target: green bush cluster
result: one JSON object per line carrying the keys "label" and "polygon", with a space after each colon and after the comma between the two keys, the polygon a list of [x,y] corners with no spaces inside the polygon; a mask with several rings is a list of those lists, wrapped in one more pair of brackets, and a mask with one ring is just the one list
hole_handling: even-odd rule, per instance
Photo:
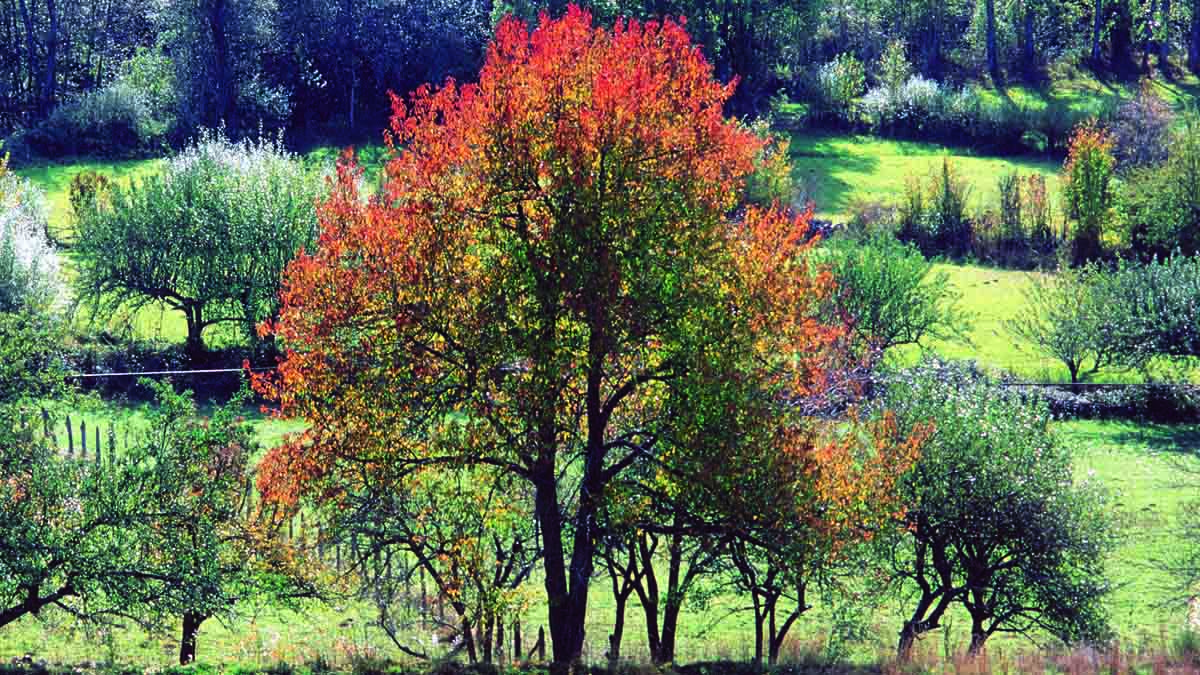
{"label": "green bush cluster", "polygon": [[910,176],[899,203],[894,206],[872,200],[859,200],[851,204],[848,231],[864,235],[889,234],[904,242],[913,244],[927,257],[943,256],[958,260],[969,259],[1017,269],[1049,268],[1055,266],[1063,239],[1056,222],[1045,178],[1039,174],[1022,175],[1017,172],[1002,175],[998,180],[998,201],[995,207],[976,212],[968,209],[969,187],[958,175],[952,162],[947,158],[938,169],[926,177]]}
{"label": "green bush cluster", "polygon": [[1081,382],[1107,368],[1136,369],[1152,376],[1154,363],[1161,358],[1193,359],[1200,356],[1200,307],[1195,300],[1200,297],[1200,257],[1175,256],[1168,259],[1146,263],[1122,263],[1113,268],[1092,264],[1079,269],[1061,271],[1057,275],[1034,277],[1021,313],[1007,325],[1013,335],[1034,345],[1039,352],[1060,361],[1067,367],[1072,383]]}
{"label": "green bush cluster", "polygon": [[1055,148],[1064,148],[1074,128],[1081,122],[1092,117],[1110,118],[1114,113],[1113,104],[1099,100],[1080,110],[1055,101],[1044,105],[1033,105],[987,95],[976,84],[955,88],[919,74],[910,75],[900,82],[896,77],[904,70],[893,55],[879,76],[880,83],[855,100],[838,106],[828,106],[828,110],[838,124],[886,136],[971,145],[987,150],[1004,153],[1018,151],[1042,153]]}
{"label": "green bush cluster", "polygon": [[114,158],[134,157],[160,153],[167,148],[177,133],[174,73],[171,60],[159,52],[142,49],[125,64],[121,76],[105,86],[85,92],[55,108],[45,120],[15,139],[43,158],[83,155]]}
{"label": "green bush cluster", "polygon": [[60,279],[60,260],[56,249],[49,240],[45,202],[43,193],[28,181],[9,171],[4,157],[0,157],[0,312],[40,312],[49,310],[66,299]]}

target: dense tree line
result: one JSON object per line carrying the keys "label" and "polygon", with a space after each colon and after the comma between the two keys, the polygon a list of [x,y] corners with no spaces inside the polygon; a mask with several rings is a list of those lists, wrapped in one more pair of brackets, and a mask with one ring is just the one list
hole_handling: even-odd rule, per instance
{"label": "dense tree line", "polygon": [[[261,123],[316,134],[379,127],[389,112],[388,90],[404,94],[424,82],[440,82],[448,76],[471,80],[483,58],[487,38],[499,17],[510,12],[532,21],[540,11],[562,14],[563,1],[329,0],[187,0],[182,2],[113,0],[3,0],[0,9],[0,134],[37,125],[61,106],[123,81],[137,89],[88,108],[90,116],[112,115],[114,109],[166,105],[174,132],[186,136],[200,126],[252,131]],[[690,33],[704,49],[720,79],[742,81],[730,105],[741,112],[759,109],[780,90],[803,96],[818,66],[845,52],[864,62],[876,62],[890,42],[904,44],[918,72],[933,78],[1037,77],[1054,58],[1069,57],[1116,71],[1156,66],[1165,71],[1174,57],[1200,73],[1200,0],[973,0],[902,2],[895,0],[614,0],[593,5],[598,18],[686,16]],[[169,100],[145,101],[165,93]]]}

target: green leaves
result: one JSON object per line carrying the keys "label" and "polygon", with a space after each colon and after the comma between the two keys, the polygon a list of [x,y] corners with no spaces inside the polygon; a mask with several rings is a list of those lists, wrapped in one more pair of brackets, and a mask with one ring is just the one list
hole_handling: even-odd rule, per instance
{"label": "green leaves", "polygon": [[842,239],[831,242],[827,247],[829,268],[838,285],[825,310],[835,321],[846,323],[859,355],[878,358],[891,347],[908,344],[920,344],[924,340],[964,339],[969,316],[957,307],[958,295],[949,285],[945,272],[933,272],[932,265],[913,246],[900,243],[889,235],[872,237],[860,243]]}
{"label": "green leaves", "polygon": [[168,162],[163,174],[126,188],[113,188],[110,199],[84,205],[79,217],[77,250],[81,267],[77,283],[80,293],[93,299],[99,311],[111,311],[122,306],[159,300],[187,315],[190,342],[198,346],[204,328],[221,322],[240,323],[253,339],[255,325],[278,314],[279,274],[300,248],[312,245],[316,235],[315,204],[321,180],[284,149],[279,139],[234,143],[212,132]]}
{"label": "green leaves", "polygon": [[889,381],[886,400],[904,426],[932,421],[935,428],[917,463],[901,484],[907,510],[905,533],[893,543],[889,558],[898,576],[922,591],[906,632],[934,629],[949,604],[961,603],[972,616],[973,649],[979,648],[993,633],[1045,631],[1069,643],[1104,639],[1108,635],[1102,601],[1109,588],[1104,572],[1105,558],[1114,541],[1109,501],[1099,485],[1073,479],[1070,450],[1050,431],[1047,406],[1016,391],[1004,390],[964,367],[928,362],[916,370],[900,374]]}

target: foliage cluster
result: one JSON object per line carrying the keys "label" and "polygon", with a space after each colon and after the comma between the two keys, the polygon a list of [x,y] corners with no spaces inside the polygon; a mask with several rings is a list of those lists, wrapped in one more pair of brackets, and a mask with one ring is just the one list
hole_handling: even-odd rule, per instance
{"label": "foliage cluster", "polygon": [[0,312],[40,312],[49,310],[62,303],[66,298],[60,277],[60,260],[57,252],[49,240],[44,199],[40,190],[8,169],[7,158],[0,157]]}
{"label": "foliage cluster", "polygon": [[277,140],[231,142],[218,132],[208,133],[166,163],[162,173],[129,186],[81,184],[74,198],[78,221],[74,251],[79,262],[77,290],[101,312],[158,301],[184,314],[187,320],[189,353],[198,357],[204,349],[203,334],[208,327],[222,323],[237,323],[252,338],[254,325],[277,314],[279,274],[300,248],[313,244],[316,232],[315,202],[321,181]]}
{"label": "foliage cluster", "polygon": [[884,541],[889,560],[913,609],[900,634],[900,653],[906,654],[921,634],[939,627],[948,608],[959,604],[971,618],[971,653],[978,653],[995,633],[1045,631],[1068,644],[1103,641],[1109,634],[1102,600],[1109,590],[1103,560],[1116,541],[1106,494],[1094,480],[1077,480],[1072,473],[1071,450],[1051,432],[1046,404],[1014,391],[1005,392],[968,369],[932,362],[888,380],[886,399],[902,425],[932,423],[934,430],[916,464],[900,484],[906,508],[899,536]]}
{"label": "foliage cluster", "polygon": [[[406,92],[424,82],[471,78],[484,58],[488,34],[505,11],[532,21],[543,11],[559,17],[567,6],[562,0],[514,0],[504,3],[415,0],[192,0],[163,7],[133,0],[4,1],[0,7],[8,50],[0,61],[3,99],[0,134],[23,130],[46,152],[82,150],[122,154],[161,142],[164,129],[176,140],[223,121],[235,137],[262,125],[289,128],[307,136],[349,135],[382,122],[389,91]],[[793,98],[813,90],[813,74],[834,59],[853,59],[861,64],[899,63],[894,45],[902,45],[913,76],[913,96],[929,81],[948,91],[935,97],[899,97],[893,106],[875,95],[874,103],[892,111],[919,104],[922,116],[885,114],[869,117],[895,133],[935,133],[1012,148],[1028,133],[1057,146],[1075,122],[1066,106],[1054,103],[1043,112],[1034,106],[984,100],[952,83],[991,80],[1001,86],[1008,75],[1039,83],[1049,69],[1071,68],[1086,58],[1101,73],[1152,69],[1135,63],[1134,52],[1158,52],[1159,71],[1173,73],[1172,56],[1186,49],[1191,70],[1200,72],[1200,12],[1192,2],[1026,2],[883,2],[851,9],[830,0],[795,3],[755,0],[733,4],[711,0],[610,0],[593,6],[605,26],[626,15],[644,20],[684,16],[721,81],[742,81],[730,104],[739,114],[758,112],[781,90]],[[896,95],[907,68],[881,75],[882,88]],[[71,109],[42,127],[59,106]],[[91,132],[75,140],[66,132],[72,129]],[[104,128],[116,134],[110,141],[97,134]],[[822,96],[802,102],[821,105]]]}
{"label": "foliage cluster", "polygon": [[1110,132],[1093,120],[1077,128],[1071,139],[1063,169],[1062,191],[1064,214],[1071,223],[1070,234],[1071,248],[1070,259],[1072,264],[1079,265],[1102,258],[1105,240],[1112,240],[1112,225],[1113,185],[1116,163],[1113,151],[1115,140]]}
{"label": "foliage cluster", "polygon": [[1066,365],[1073,383],[1084,381],[1104,368],[1136,368],[1151,374],[1156,358],[1194,359],[1200,352],[1199,314],[1194,300],[1200,293],[1200,259],[1174,255],[1169,259],[1144,263],[1123,263],[1113,269],[1092,265],[1079,269],[1061,271],[1055,276],[1036,277],[1027,295],[1027,306],[1008,326],[1014,335],[1035,345],[1038,350]]}
{"label": "foliage cluster", "polygon": [[1084,112],[1060,103],[1037,105],[990,96],[977,85],[968,84],[957,88],[920,74],[913,75],[899,83],[885,79],[894,76],[882,71],[878,75],[880,84],[868,90],[845,123],[882,135],[950,143],[966,143],[1004,153],[1021,152],[1041,153],[1065,146],[1074,127],[1090,115],[1111,116],[1107,103],[1097,102],[1091,110]]}

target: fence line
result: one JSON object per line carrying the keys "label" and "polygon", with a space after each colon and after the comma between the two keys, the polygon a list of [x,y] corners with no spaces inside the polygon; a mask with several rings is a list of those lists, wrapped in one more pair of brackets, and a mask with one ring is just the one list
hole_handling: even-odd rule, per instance
{"label": "fence line", "polygon": [[[86,379],[128,377],[181,375],[185,376],[208,375],[248,372],[270,372],[278,369],[274,367],[255,367],[253,368],[228,368],[185,370],[169,370],[95,373],[75,373],[66,375],[65,379]],[[1169,387],[1173,388],[1200,387],[1198,384],[1184,383],[1090,383],[1082,382],[1073,384],[1068,382],[997,382],[998,386],[1006,387],[1065,388],[1122,388],[1145,387]]]}
{"label": "fence line", "polygon": [[66,374],[65,379],[85,379],[115,377],[152,376],[217,374],[249,372],[265,372],[277,370],[273,367],[259,367],[257,368],[230,368],[214,369],[180,370],[143,371],[127,372],[85,373]]}

